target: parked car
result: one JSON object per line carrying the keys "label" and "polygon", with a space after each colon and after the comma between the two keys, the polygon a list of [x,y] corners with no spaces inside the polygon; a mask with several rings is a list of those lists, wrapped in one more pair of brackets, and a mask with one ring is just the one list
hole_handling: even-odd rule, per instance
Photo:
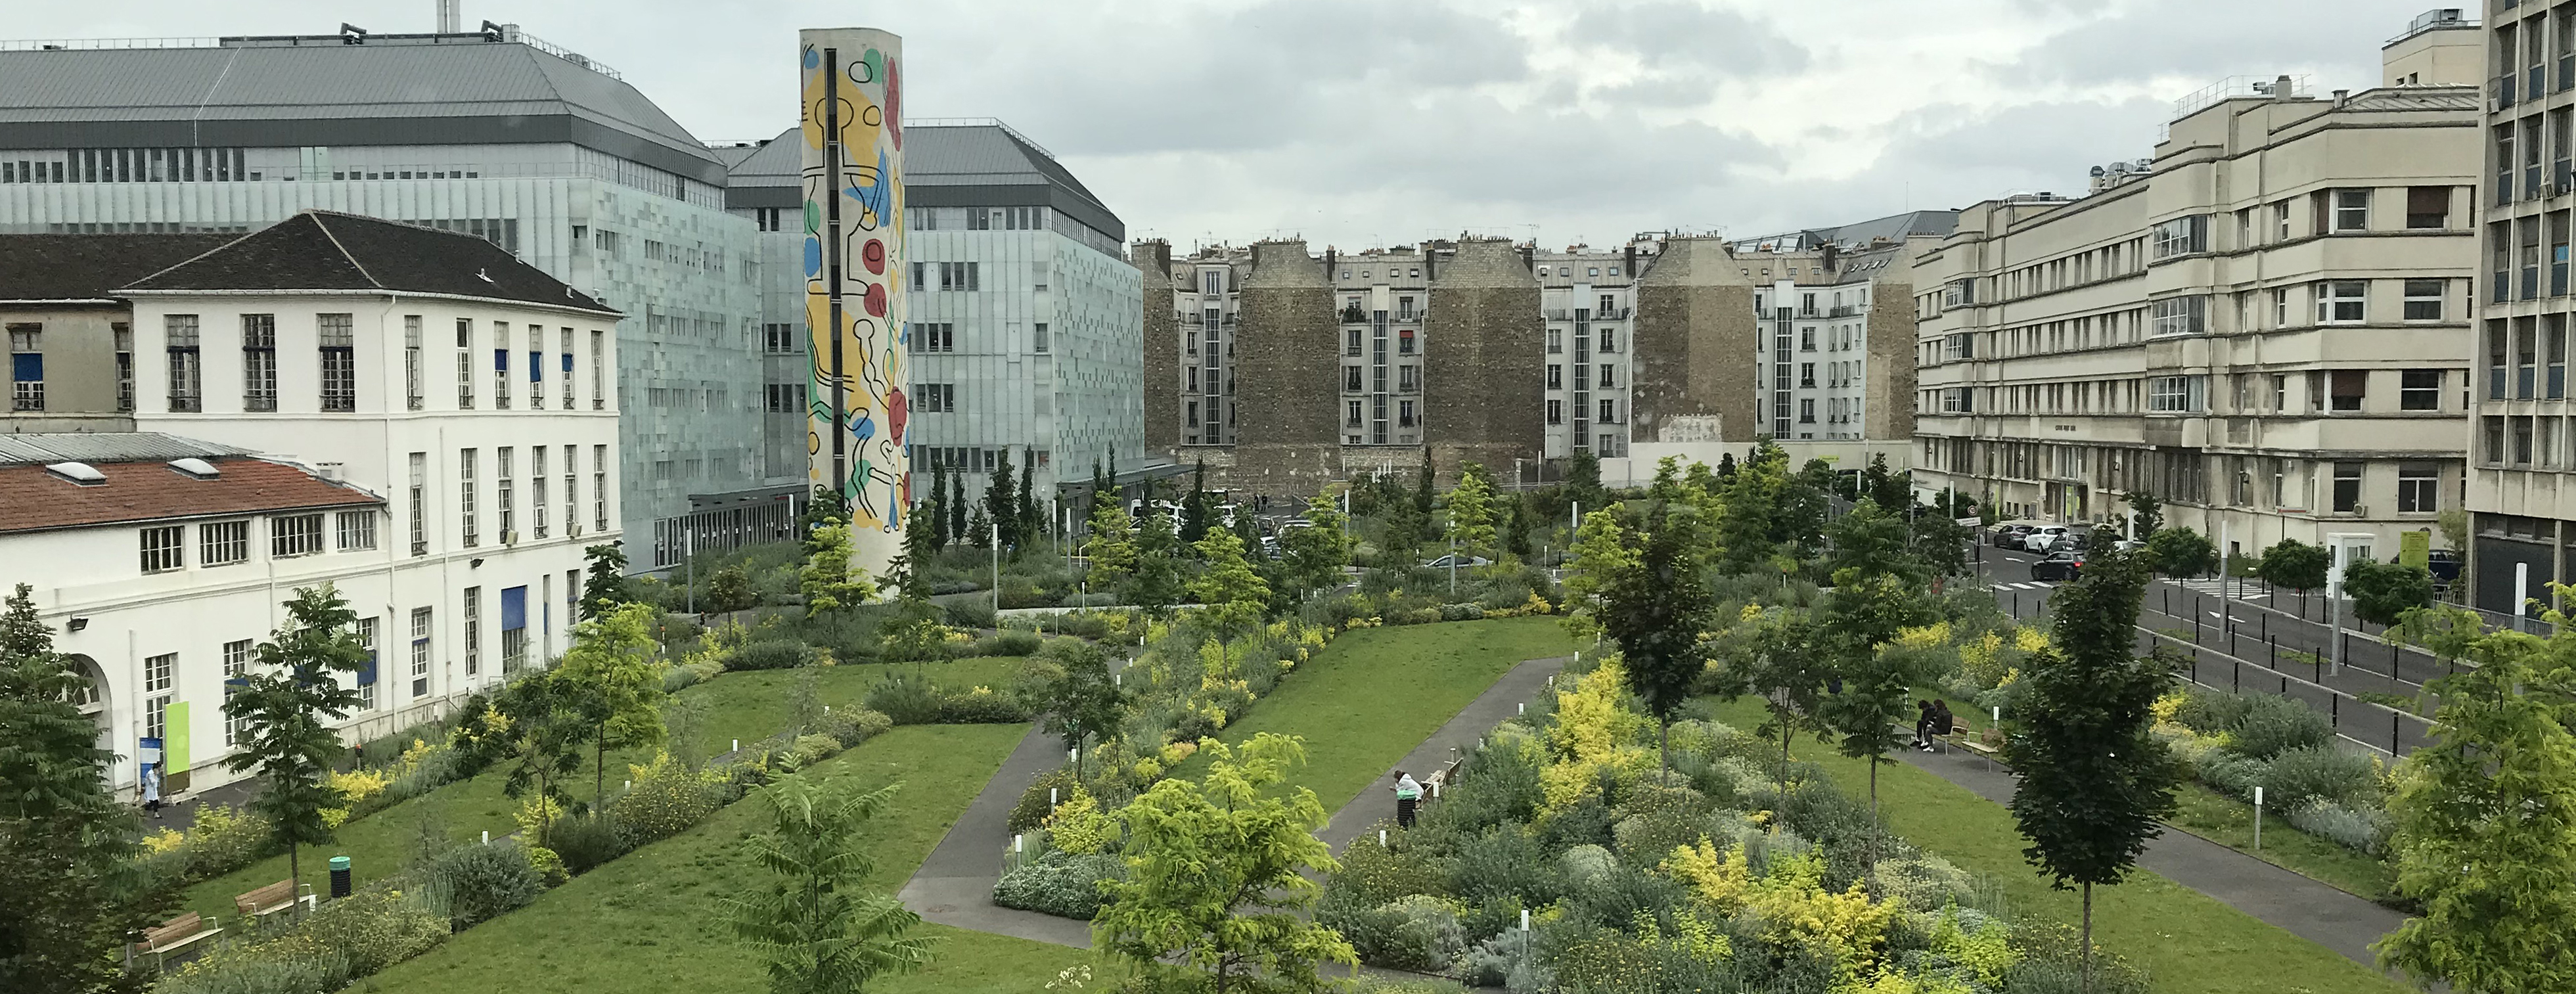
{"label": "parked car", "polygon": [[2031,578],[2035,581],[2051,581],[2070,582],[2076,580],[2084,564],[2081,552],[2072,549],[2049,553],[2043,558],[2031,564]]}
{"label": "parked car", "polygon": [[1995,547],[2001,549],[2018,549],[2022,547],[2023,537],[2036,526],[2032,523],[2020,522],[2000,523],[1989,532],[1989,541]]}
{"label": "parked car", "polygon": [[1450,554],[1425,562],[1424,566],[1437,569],[1448,569],[1453,563],[1460,567],[1469,567],[1490,565],[1492,561],[1486,558],[1470,555]]}
{"label": "parked car", "polygon": [[2059,547],[2070,534],[2069,527],[2060,525],[2047,525],[2034,528],[2024,536],[2021,547],[2024,551],[2036,553],[2045,553]]}
{"label": "parked car", "polygon": [[2427,569],[2436,583],[2447,585],[2456,582],[2461,576],[2463,564],[2460,554],[2456,550],[2438,549],[2428,551]]}

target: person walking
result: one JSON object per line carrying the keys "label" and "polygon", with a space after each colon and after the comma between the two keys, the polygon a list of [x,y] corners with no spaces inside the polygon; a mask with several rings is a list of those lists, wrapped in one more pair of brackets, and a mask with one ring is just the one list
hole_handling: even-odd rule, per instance
{"label": "person walking", "polygon": [[1415,826],[1419,801],[1422,791],[1420,784],[1405,771],[1400,770],[1396,772],[1397,781],[1393,788],[1396,796],[1398,827],[1409,830]]}

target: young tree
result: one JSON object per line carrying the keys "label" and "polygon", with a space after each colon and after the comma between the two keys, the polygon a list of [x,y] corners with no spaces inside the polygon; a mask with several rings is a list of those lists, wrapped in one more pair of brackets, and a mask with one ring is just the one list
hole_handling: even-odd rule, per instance
{"label": "young tree", "polygon": [[2032,843],[2023,854],[2060,888],[2082,887],[2082,978],[2089,990],[2092,970],[2092,889],[2124,880],[2149,841],[2161,834],[2157,822],[2174,811],[2177,772],[2164,744],[2152,735],[2152,704],[2173,678],[2161,658],[2134,656],[2134,627],[2145,587],[2147,570],[2133,553],[2113,549],[2108,532],[2099,533],[2080,579],[2057,590],[2052,600],[2053,627],[2050,646],[2032,655],[2025,667],[2028,701],[2012,719],[2004,754],[2021,776],[2011,807],[2022,834]]}
{"label": "young tree", "polygon": [[587,618],[600,616],[631,600],[627,592],[624,571],[628,560],[617,543],[602,543],[586,547],[583,552],[587,562],[579,605],[581,616]]}
{"label": "young tree", "polygon": [[1905,520],[1884,510],[1873,498],[1864,497],[1849,513],[1829,524],[1830,549],[1825,560],[1828,572],[1838,585],[1846,571],[1863,578],[1884,575],[1899,576],[1910,584],[1928,583],[1930,571],[1909,552],[1909,536]]}
{"label": "young tree", "polygon": [[783,774],[759,793],[771,817],[772,830],[745,840],[744,851],[773,878],[743,898],[725,900],[726,919],[736,937],[763,955],[772,994],[858,994],[877,976],[915,972],[932,960],[931,940],[906,935],[920,919],[893,897],[863,889],[875,863],[860,833],[866,823],[886,809],[898,785],[859,795],[827,789],[801,771]]}
{"label": "young tree", "polygon": [[1155,617],[1163,617],[1186,592],[1177,551],[1177,541],[1170,515],[1153,506],[1149,499],[1147,512],[1137,527],[1137,566],[1122,591],[1123,599],[1142,608]]}
{"label": "young tree", "polygon": [[1015,493],[1011,464],[1006,452],[997,462],[982,504],[976,510],[987,524],[978,528],[979,533],[993,526],[999,527],[998,542],[1003,549],[1014,549],[1022,544],[1022,537],[1018,532],[1018,502]]}
{"label": "young tree", "polygon": [[1288,587],[1300,596],[1309,591],[1337,586],[1343,582],[1345,568],[1350,562],[1350,541],[1344,530],[1344,519],[1330,504],[1320,502],[1309,506],[1305,515],[1312,527],[1286,529],[1280,540],[1284,578]]}
{"label": "young tree", "polygon": [[848,520],[848,503],[842,495],[827,485],[818,484],[813,487],[799,522],[798,534],[809,533],[828,519]]}
{"label": "young tree", "polygon": [[496,693],[470,699],[459,715],[456,734],[460,753],[460,767],[469,775],[499,764],[507,770],[503,793],[517,800],[533,793],[543,814],[537,842],[550,833],[552,807],[572,801],[561,785],[562,778],[578,773],[580,747],[587,743],[595,726],[592,715],[582,709],[578,688],[555,668],[525,674]]}
{"label": "young tree", "polygon": [[[1038,657],[1047,666],[1046,677],[1037,685],[1043,731],[1060,737],[1069,751],[1081,749],[1086,739],[1104,739],[1114,732],[1123,714],[1123,691],[1112,675],[1108,653],[1094,643],[1068,639],[1050,640]],[[1080,753],[1076,752],[1076,778],[1081,776]]]}
{"label": "young tree", "polygon": [[241,687],[224,700],[224,713],[243,726],[236,752],[224,761],[232,772],[255,771],[265,784],[248,807],[270,820],[276,839],[290,849],[290,879],[300,881],[300,850],[303,845],[329,843],[336,836],[321,812],[342,805],[343,794],[323,780],[345,749],[331,724],[365,703],[354,687],[342,687],[340,674],[357,674],[370,656],[355,631],[356,616],[333,585],[298,589],[286,604],[288,622],[255,648],[256,667],[240,678]]}
{"label": "young tree", "polygon": [[[934,463],[927,499],[917,503],[917,513],[911,524],[923,533],[930,552],[935,553],[946,548],[950,541],[947,507],[948,477],[945,463]],[[916,562],[927,562],[925,558]]]}
{"label": "young tree", "polygon": [[1023,454],[1016,518],[1023,544],[1034,544],[1039,537],[1046,533],[1049,523],[1043,516],[1040,503],[1035,500],[1035,449],[1023,449]]}
{"label": "young tree", "polygon": [[927,574],[930,564],[936,561],[939,549],[937,536],[939,513],[937,509],[916,502],[904,532],[904,550],[890,571],[900,598],[925,601],[930,594]]}
{"label": "young tree", "polygon": [[1623,576],[1638,569],[1641,561],[1630,532],[1614,510],[1604,509],[1586,513],[1569,549],[1568,569],[1563,583],[1568,609],[1562,624],[1576,638],[1596,638],[1604,636],[1608,596]]}
{"label": "young tree", "polygon": [[1194,545],[1204,538],[1210,526],[1212,514],[1204,485],[1206,465],[1203,458],[1198,461],[1194,471],[1191,492],[1183,499],[1178,534],[1179,541],[1186,545]]}
{"label": "young tree", "polygon": [[1420,466],[1412,499],[1415,509],[1424,528],[1423,534],[1426,538],[1432,535],[1428,528],[1435,505],[1434,467],[1427,448]]}
{"label": "young tree", "polygon": [[1721,549],[1719,567],[1728,574],[1745,574],[1776,570],[1783,546],[1772,538],[1775,532],[1774,519],[1786,482],[1782,474],[1787,456],[1767,445],[1735,473],[1722,498],[1723,511],[1717,525],[1717,543]]}
{"label": "young tree", "polygon": [[851,565],[853,551],[848,526],[835,519],[816,529],[805,542],[806,561],[799,574],[800,586],[809,615],[822,615],[855,607],[876,596],[877,586],[866,570]]}
{"label": "young tree", "polygon": [[1606,507],[1606,493],[1600,481],[1598,459],[1588,450],[1578,450],[1568,461],[1564,486],[1568,499],[1587,509],[1600,509]]}
{"label": "young tree", "polygon": [[1738,470],[1738,464],[1732,452],[1721,453],[1721,458],[1715,472],[1715,476],[1720,485],[1730,483]]}
{"label": "young tree", "polygon": [[1127,878],[1101,881],[1106,903],[1092,922],[1095,946],[1125,958],[1147,974],[1202,973],[1216,993],[1263,990],[1264,979],[1290,990],[1312,991],[1322,985],[1317,970],[1325,962],[1356,964],[1356,951],[1338,933],[1313,921],[1310,913],[1322,889],[1311,877],[1339,870],[1326,844],[1311,834],[1328,820],[1313,791],[1301,786],[1282,792],[1288,767],[1304,762],[1302,740],[1264,732],[1234,750],[1214,738],[1201,740],[1200,751],[1212,758],[1202,782],[1165,778],[1117,813],[1127,832]]}
{"label": "young tree", "polygon": [[1199,612],[1222,641],[1234,638],[1261,621],[1270,597],[1269,586],[1247,562],[1242,541],[1233,532],[1213,528],[1195,547],[1206,566],[1188,588],[1201,605]]}
{"label": "young tree", "polygon": [[73,703],[88,684],[52,646],[50,629],[37,617],[29,585],[20,583],[0,611],[0,893],[9,897],[0,901],[0,990],[38,994],[85,994],[128,987],[112,952],[145,922],[156,901],[135,891],[131,863],[140,833],[134,813],[109,795],[104,775],[115,754],[96,746],[97,727]]}
{"label": "young tree", "polygon": [[[1878,810],[1877,770],[1904,739],[1899,730],[1912,716],[1909,698],[1913,687],[1932,682],[1937,671],[1928,654],[1897,650],[1891,645],[1901,630],[1937,621],[1939,615],[1916,582],[1895,572],[1846,568],[1833,573],[1834,588],[1821,607],[1818,644],[1842,689],[1823,697],[1817,718],[1839,736],[1835,746],[1845,756],[1867,760],[1872,811]],[[1875,512],[1875,503],[1865,499],[1862,506]]]}
{"label": "young tree", "polygon": [[2325,586],[2332,558],[2331,551],[2322,545],[2309,545],[2290,538],[2285,538],[2264,553],[2255,571],[2258,577],[2276,586],[2299,590],[2303,593]]}
{"label": "young tree", "polygon": [[602,617],[588,619],[575,626],[572,644],[553,671],[566,686],[567,695],[593,728],[589,736],[595,748],[594,808],[604,806],[605,753],[611,748],[630,748],[658,743],[664,736],[662,674],[666,666],[656,659],[657,644],[649,632],[657,613],[649,605],[630,604]]}
{"label": "young tree", "polygon": [[970,523],[970,504],[966,496],[963,484],[963,472],[949,478],[949,496],[944,505],[949,521],[946,536],[949,544],[971,544],[981,547],[986,541],[984,529],[972,529]]}
{"label": "young tree", "polygon": [[1497,536],[1494,521],[1494,491],[1482,467],[1471,462],[1463,464],[1460,483],[1450,494],[1448,506],[1449,516],[1447,535],[1461,551],[1489,549]]}
{"label": "young tree", "polygon": [[1533,520],[1546,521],[1533,515],[1531,496],[1526,490],[1497,502],[1498,516],[1497,527],[1500,534],[1501,550],[1515,556],[1526,557],[1532,554],[1529,532]]}
{"label": "young tree", "polygon": [[1862,473],[1862,497],[1876,502],[1880,507],[1893,513],[1902,514],[1914,504],[1908,471],[1890,471],[1884,452],[1875,455]]}
{"label": "young tree", "polygon": [[2164,520],[2161,512],[2162,502],[2151,493],[2136,491],[2124,495],[2131,509],[2131,519],[2134,523],[2134,536],[2142,540],[2152,536],[2164,527]]}
{"label": "young tree", "polygon": [[1084,554],[1087,558],[1087,581],[1092,591],[1116,591],[1127,579],[1135,574],[1138,566],[1138,551],[1134,534],[1133,517],[1114,500],[1094,500],[1090,521],[1090,534],[1084,545]]}
{"label": "young tree", "polygon": [[[2397,890],[2424,908],[2376,945],[2382,964],[2460,991],[2499,992],[2576,990],[2576,965],[2565,953],[2576,929],[2576,775],[2576,703],[2569,695],[2576,672],[2576,634],[2561,626],[2547,639],[2510,631],[2470,637],[2465,654],[2478,663],[2427,685],[2440,701],[2428,744],[2401,762],[2388,808],[2396,826],[2389,843],[2398,871]],[[2469,612],[2446,608],[2432,613],[2471,615],[2450,629],[2475,632],[2478,620]]]}
{"label": "young tree", "polygon": [[[2157,530],[2147,541],[2146,551],[2155,571],[2169,577],[2199,577],[2214,571],[2219,564],[2217,549],[2206,537],[2189,528],[2170,527]],[[2092,568],[2088,559],[2087,569]]]}
{"label": "young tree", "polygon": [[1649,511],[1640,531],[1626,537],[1626,544],[1637,550],[1636,557],[1604,578],[1599,619],[1606,634],[1620,646],[1629,685],[1659,724],[1662,769],[1669,774],[1669,725],[1706,664],[1699,638],[1713,606],[1695,554],[1699,543],[1696,511],[1661,503]]}
{"label": "young tree", "polygon": [[1383,509],[1378,567],[1402,573],[1412,568],[1421,561],[1420,544],[1423,534],[1428,528],[1428,519],[1408,494],[1394,499],[1379,502]]}
{"label": "young tree", "polygon": [[1912,514],[1909,523],[1909,553],[1936,577],[1964,575],[1967,570],[1967,546],[1974,539],[1969,529],[1950,517],[1931,511],[1919,511]]}
{"label": "young tree", "polygon": [[2344,593],[2353,599],[2355,618],[2384,626],[2397,624],[2404,612],[2431,604],[2432,579],[2426,568],[2398,563],[2381,563],[2368,559],[2358,559],[2347,564],[2342,586]]}
{"label": "young tree", "polygon": [[998,534],[993,520],[988,515],[985,506],[976,505],[967,523],[967,542],[977,549],[991,549],[1007,545],[1007,538]]}
{"label": "young tree", "polygon": [[1835,675],[1833,657],[1822,630],[1805,612],[1780,607],[1765,611],[1748,605],[1745,616],[1723,632],[1715,647],[1720,691],[1728,696],[1749,692],[1763,696],[1768,718],[1754,733],[1767,739],[1775,735],[1780,739],[1783,776],[1795,735],[1803,729],[1822,737],[1829,729],[1822,719],[1825,692]]}

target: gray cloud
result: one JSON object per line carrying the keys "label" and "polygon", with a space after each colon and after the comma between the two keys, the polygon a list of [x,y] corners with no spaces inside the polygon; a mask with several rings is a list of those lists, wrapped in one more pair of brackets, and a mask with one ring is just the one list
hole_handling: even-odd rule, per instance
{"label": "gray cloud", "polygon": [[1585,7],[1566,39],[1569,43],[1599,43],[1636,53],[1650,65],[1688,64],[1704,67],[1732,77],[1799,71],[1807,67],[1810,53],[1774,28],[1731,10],[1709,8],[1687,0],[1652,0],[1642,3]]}
{"label": "gray cloud", "polygon": [[2021,0],[2024,5],[2086,16],[2039,44],[2002,75],[2030,83],[2132,83],[2177,76],[2214,82],[2225,77],[2317,73],[2321,89],[2376,85],[2380,44],[2399,33],[2426,6],[2418,0],[2343,0],[2329,5],[2231,0],[2161,0],[2113,6],[2087,0]]}

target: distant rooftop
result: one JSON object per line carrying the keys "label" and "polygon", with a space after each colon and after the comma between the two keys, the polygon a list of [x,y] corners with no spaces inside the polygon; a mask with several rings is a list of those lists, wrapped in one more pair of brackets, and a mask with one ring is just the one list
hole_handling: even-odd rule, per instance
{"label": "distant rooftop", "polygon": [[90,463],[140,461],[165,461],[184,458],[214,459],[250,455],[250,450],[157,432],[106,432],[98,433],[40,433],[0,434],[0,465],[44,464],[69,461]]}
{"label": "distant rooftop", "polygon": [[118,288],[214,249],[240,236],[224,234],[0,234],[0,301],[101,301],[114,299]]}
{"label": "distant rooftop", "polygon": [[261,290],[265,291],[344,290],[427,293],[502,300],[576,309],[614,318],[620,313],[524,262],[483,237],[343,213],[309,210],[130,284],[124,292]]}
{"label": "distant rooftop", "polygon": [[[916,119],[903,122],[903,149],[907,204],[918,207],[1046,205],[1122,243],[1125,236],[1124,223],[1046,149],[997,119]],[[801,206],[802,128],[789,128],[734,162],[727,205],[737,207]],[[728,159],[739,148],[716,149]]]}

